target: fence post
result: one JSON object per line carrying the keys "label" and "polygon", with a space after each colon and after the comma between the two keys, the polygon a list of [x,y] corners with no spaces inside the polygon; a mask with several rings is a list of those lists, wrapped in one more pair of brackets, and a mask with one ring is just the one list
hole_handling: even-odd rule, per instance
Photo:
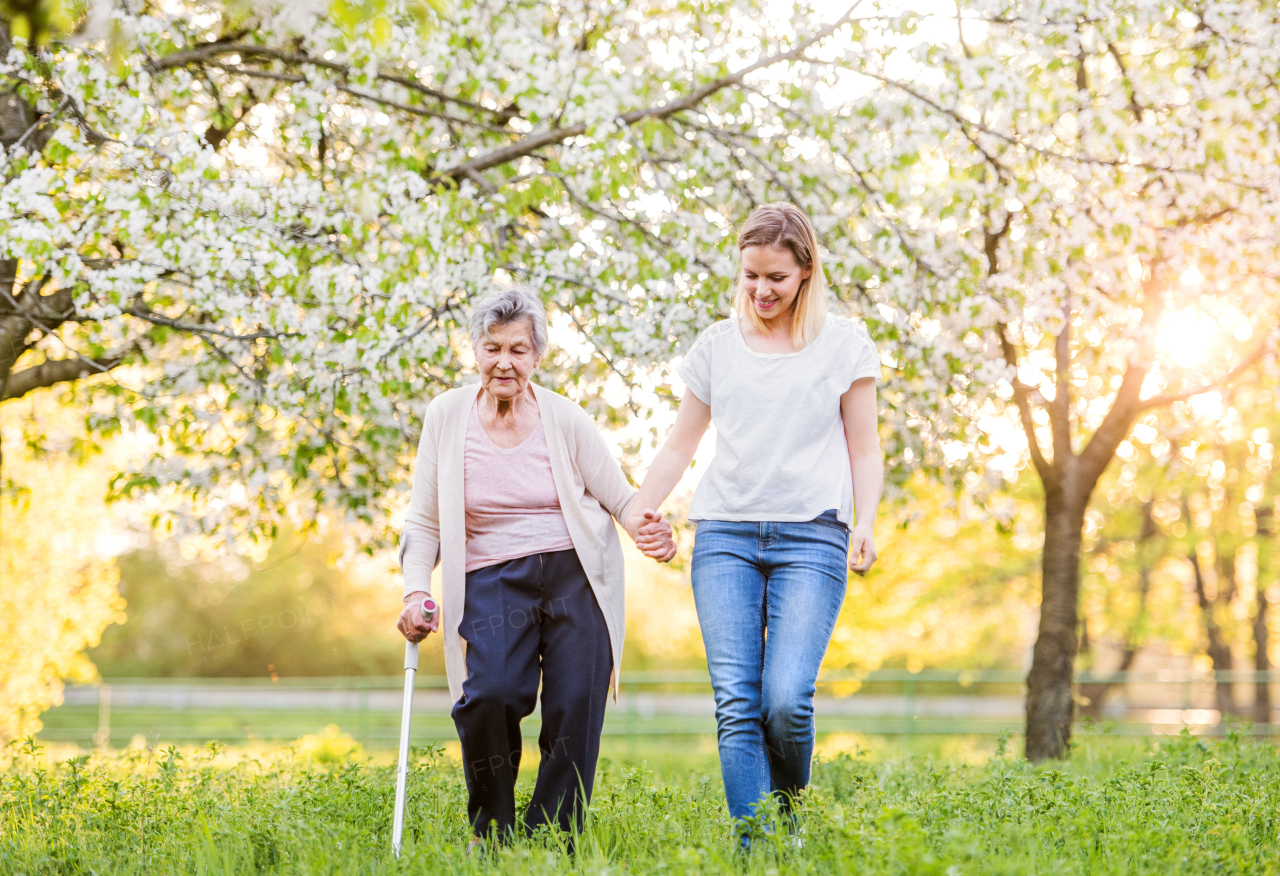
{"label": "fence post", "polygon": [[636,685],[630,685],[629,695],[625,694],[628,700],[626,709],[627,719],[627,731],[629,755],[633,761],[637,756],[636,712],[637,704]]}
{"label": "fence post", "polygon": [[906,720],[904,731],[909,743],[913,735],[914,730],[915,716],[916,680],[913,672],[906,682],[905,696]]}
{"label": "fence post", "polygon": [[105,753],[109,746],[111,689],[109,684],[99,684],[97,688],[99,712],[98,719],[98,728],[92,738],[99,750]]}
{"label": "fence post", "polygon": [[368,747],[369,743],[368,709],[369,703],[369,686],[367,682],[362,682],[358,696],[358,727],[359,741],[361,745]]}

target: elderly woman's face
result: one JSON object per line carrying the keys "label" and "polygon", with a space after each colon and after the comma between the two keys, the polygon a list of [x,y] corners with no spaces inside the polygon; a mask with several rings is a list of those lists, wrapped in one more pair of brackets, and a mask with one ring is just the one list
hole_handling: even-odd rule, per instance
{"label": "elderly woman's face", "polygon": [[509,401],[519,396],[526,389],[530,376],[541,361],[533,341],[531,328],[526,320],[522,319],[493,327],[481,341],[476,352],[478,365],[484,390],[500,401]]}

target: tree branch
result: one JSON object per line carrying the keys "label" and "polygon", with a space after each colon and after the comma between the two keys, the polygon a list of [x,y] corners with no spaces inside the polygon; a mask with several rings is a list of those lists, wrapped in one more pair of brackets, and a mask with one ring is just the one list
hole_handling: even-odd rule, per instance
{"label": "tree branch", "polygon": [[196,324],[180,322],[143,308],[132,307],[121,310],[121,312],[151,323],[202,336],[214,336],[236,341],[249,341],[263,339],[275,339],[303,337],[302,332],[276,331],[258,331],[245,334],[238,334],[224,330]]}
{"label": "tree branch", "polygon": [[293,84],[307,82],[306,77],[295,74],[281,74],[260,69],[228,64],[217,62],[210,62],[209,66],[217,68],[229,73],[233,73],[255,78],[259,78]]}
{"label": "tree branch", "polygon": [[106,357],[47,360],[39,365],[33,366],[11,374],[5,382],[3,395],[0,395],[0,402],[19,398],[37,389],[49,387],[59,383],[73,381],[92,374],[104,373],[121,364],[131,349]]}
{"label": "tree branch", "polygon": [[961,0],[955,0],[957,33],[959,41],[966,59],[973,60],[973,54],[965,39],[963,31],[963,21]]}
{"label": "tree branch", "polygon": [[[546,170],[546,176],[557,181],[573,203],[595,215],[613,222],[620,228],[627,226],[634,228],[649,242],[672,252],[680,253],[681,248],[677,242],[670,241],[647,228],[640,219],[628,216],[595,203],[575,191],[568,180],[562,175]],[[712,266],[699,257],[695,251],[690,258],[694,263],[709,271],[713,270]]]}
{"label": "tree branch", "polygon": [[[70,106],[71,100],[66,97],[55,110],[47,115],[39,116],[9,148],[5,163],[0,168],[7,166],[12,157],[25,147],[27,141],[40,132],[47,129],[50,124]],[[35,136],[35,143],[43,148],[42,138]]]}
{"label": "tree branch", "polygon": [[[1182,168],[1120,158],[1107,158],[1084,153],[1070,154],[1039,146],[1025,139],[996,130],[981,122],[966,119],[958,110],[944,106],[907,82],[842,62],[805,58],[809,63],[830,65],[862,75],[903,92],[954,121],[962,134],[983,156],[985,160],[998,168],[1002,167],[978,142],[969,129],[988,135],[1009,145],[1053,160],[1076,164],[1120,168],[1138,168],[1149,172],[1198,177],[1206,176],[1204,171],[1193,168]],[[1227,177],[1217,177],[1219,181],[1241,189],[1262,192],[1265,187],[1258,183]]]}
{"label": "tree branch", "polygon": [[[645,119],[661,119],[696,107],[707,98],[728,87],[740,84],[745,77],[759,70],[787,61],[800,59],[808,48],[833,34],[852,20],[852,14],[862,0],[858,0],[836,22],[818,31],[789,50],[769,55],[730,74],[715,80],[691,92],[682,98],[650,107],[630,111],[617,117],[617,121],[630,127]],[[589,124],[581,122],[574,125],[554,128],[530,134],[510,144],[447,170],[431,181],[436,184],[451,179],[458,184],[472,172],[481,172],[528,155],[548,145],[553,145],[586,133]]]}
{"label": "tree branch", "polygon": [[[329,70],[347,76],[352,71],[350,66],[302,54],[275,49],[269,47],[234,43],[213,43],[197,48],[173,53],[150,61],[148,67],[154,71],[168,70],[191,65],[207,63],[224,56],[233,55],[271,59],[290,65],[307,65]],[[413,79],[395,74],[379,72],[376,76],[378,80],[393,83],[446,103],[452,103],[474,111],[492,116],[504,123],[520,115],[510,107],[498,110],[433,89]],[[256,71],[231,65],[217,64],[221,69],[249,75],[264,75],[264,71]]]}
{"label": "tree branch", "polygon": [[[1046,489],[1057,487],[1060,483],[1056,470],[1045,457],[1037,437],[1031,408],[1030,389],[1017,375],[1019,361],[1018,350],[1008,337],[1007,324],[998,321],[997,326],[1003,357],[1014,372],[1011,382],[1015,403],[1024,432],[1033,464]],[[1008,232],[1011,218],[1006,214],[1002,227],[993,231],[989,225],[984,228],[984,252],[987,262],[988,277],[993,276],[999,272],[998,251],[1000,241]]]}
{"label": "tree branch", "polygon": [[235,43],[215,43],[173,53],[149,60],[147,66],[153,71],[162,71],[207,62],[228,55],[238,55],[244,57],[261,57],[280,61],[287,64],[304,64],[344,73],[349,69],[346,65],[332,62],[302,54],[289,52],[269,47]]}
{"label": "tree branch", "polygon": [[1086,496],[1090,493],[1093,485],[1109,463],[1120,444],[1125,438],[1139,410],[1137,403],[1142,384],[1148,372],[1147,366],[1138,364],[1131,360],[1127,368],[1112,406],[1078,457],[1080,465],[1080,482]]}
{"label": "tree branch", "polygon": [[1216,379],[1177,393],[1159,395],[1137,402],[1137,408],[1139,412],[1169,405],[1220,388],[1232,382],[1262,360],[1277,353],[1274,344],[1265,339],[1255,350],[1241,360],[1233,369]]}
{"label": "tree branch", "polygon": [[1003,355],[1006,362],[1015,372],[1011,381],[1015,402],[1027,441],[1032,461],[1046,489],[1059,483],[1055,469],[1046,459],[1037,438],[1029,395],[1029,387],[1017,377],[1018,359],[1017,349],[1008,338],[1007,327],[1004,323],[998,323],[997,327]]}
{"label": "tree branch", "polygon": [[462,117],[436,111],[422,107],[416,107],[356,89],[346,85],[336,85],[337,90],[351,95],[358,98],[414,115],[436,119],[462,125],[479,128],[491,133],[508,134],[509,130]]}
{"label": "tree branch", "polygon": [[[1141,411],[1140,398],[1142,386],[1150,369],[1146,359],[1134,354],[1130,358],[1121,383],[1111,407],[1078,457],[1080,465],[1080,483],[1084,491],[1081,495],[1089,495],[1094,485],[1113,457],[1120,443],[1125,439],[1134,420]],[[1162,280],[1159,267],[1162,257],[1157,256],[1150,267],[1151,277],[1143,283],[1143,312],[1140,322],[1141,327],[1153,329],[1164,308],[1164,298],[1159,286]]]}
{"label": "tree branch", "polygon": [[1114,42],[1107,42],[1107,49],[1120,70],[1122,80],[1125,86],[1129,102],[1129,108],[1134,117],[1135,122],[1141,122],[1143,108],[1137,99],[1136,92],[1121,54]]}
{"label": "tree branch", "polygon": [[6,306],[0,306],[0,319],[7,320],[12,331],[22,336],[32,328],[37,327],[46,332],[52,331],[65,322],[73,320],[75,314],[72,293],[69,288],[60,288],[47,295],[40,293],[53,277],[48,272],[32,279],[15,295],[0,286],[0,299]]}
{"label": "tree branch", "polygon": [[724,131],[713,124],[702,125],[692,121],[686,121],[691,127],[706,132],[723,145],[732,153],[734,149],[740,149],[745,154],[754,160],[769,177],[787,196],[788,200],[795,204],[799,204],[801,200],[786,181],[781,177],[776,169],[750,148],[737,139],[729,132]]}
{"label": "tree branch", "polygon": [[1068,467],[1074,459],[1075,454],[1071,439],[1070,406],[1070,344],[1071,314],[1069,302],[1063,306],[1064,325],[1056,337],[1054,345],[1055,359],[1055,397],[1047,406],[1053,441],[1054,464],[1061,476],[1066,476]]}

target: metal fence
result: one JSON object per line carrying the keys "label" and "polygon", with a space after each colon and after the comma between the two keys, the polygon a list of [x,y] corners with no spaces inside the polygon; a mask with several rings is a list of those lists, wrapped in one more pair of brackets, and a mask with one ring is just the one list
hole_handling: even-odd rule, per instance
{"label": "metal fence", "polygon": [[[68,687],[62,705],[45,713],[41,739],[120,748],[141,736],[149,743],[215,741],[289,741],[333,725],[370,749],[392,747],[398,735],[402,680],[401,676],[258,679],[178,678],[162,679],[108,679],[98,684]],[[1015,671],[880,670],[872,672],[840,671],[823,673],[815,703],[818,734],[855,733],[892,736],[1018,733],[1024,721],[1023,674]],[[1280,683],[1280,672],[1209,673],[1174,669],[1142,672],[1076,674],[1077,689],[1104,698],[1095,720],[1109,733],[1126,737],[1179,733],[1185,728],[1196,734],[1218,734],[1232,721],[1259,717],[1255,701],[1278,702],[1271,689]],[[604,731],[607,737],[713,737],[716,728],[708,674],[700,672],[624,672],[618,702],[609,704]],[[419,676],[415,703],[413,737],[418,742],[455,740],[447,684],[442,676]],[[1253,724],[1254,733],[1278,734],[1272,709],[1263,708],[1267,720]],[[537,710],[527,723],[529,733],[537,734]]]}

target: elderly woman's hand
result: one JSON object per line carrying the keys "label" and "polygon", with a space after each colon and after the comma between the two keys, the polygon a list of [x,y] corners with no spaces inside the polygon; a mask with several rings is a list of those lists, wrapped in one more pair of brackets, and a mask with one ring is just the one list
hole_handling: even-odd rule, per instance
{"label": "elderly woman's hand", "polygon": [[666,562],[675,557],[676,549],[670,523],[654,510],[645,509],[641,516],[628,519],[626,528],[643,554],[660,562]]}
{"label": "elderly woman's hand", "polygon": [[424,619],[422,613],[422,603],[430,594],[423,591],[417,591],[405,596],[405,606],[397,622],[397,628],[409,642],[421,642],[430,632],[439,632],[440,610],[436,609],[429,622]]}

